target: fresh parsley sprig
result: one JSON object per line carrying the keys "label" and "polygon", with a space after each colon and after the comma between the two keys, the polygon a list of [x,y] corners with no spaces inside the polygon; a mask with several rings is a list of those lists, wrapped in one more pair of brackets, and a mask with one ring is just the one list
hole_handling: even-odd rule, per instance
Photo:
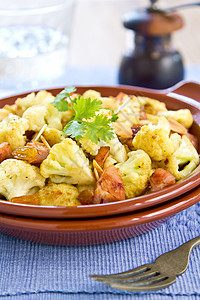
{"label": "fresh parsley sprig", "polygon": [[53,102],[52,102],[59,111],[64,111],[71,110],[72,116],[68,123],[65,126],[63,130],[67,135],[77,140],[81,139],[85,134],[92,142],[97,143],[101,140],[113,139],[114,133],[110,123],[117,121],[118,115],[112,111],[111,119],[98,112],[102,109],[102,101],[97,99],[86,98],[82,96],[78,96],[74,98],[71,97],[71,94],[77,90],[73,87],[67,87],[58,94]]}

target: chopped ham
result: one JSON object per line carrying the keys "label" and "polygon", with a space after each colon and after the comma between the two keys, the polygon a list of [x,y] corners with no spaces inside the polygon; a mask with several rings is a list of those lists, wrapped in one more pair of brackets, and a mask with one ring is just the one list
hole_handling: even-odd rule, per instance
{"label": "chopped ham", "polygon": [[123,102],[123,98],[128,95],[122,92],[119,92],[117,96],[116,95],[116,99],[120,101],[122,103]]}
{"label": "chopped ham", "polygon": [[10,144],[8,142],[4,142],[0,144],[0,163],[6,159],[12,158],[12,150]]}
{"label": "chopped ham", "polygon": [[158,191],[168,186],[173,185],[176,181],[175,177],[168,171],[161,168],[159,168],[154,171],[155,172],[151,175],[150,180],[150,186],[151,184],[150,192],[153,192]]}
{"label": "chopped ham", "polygon": [[125,191],[123,182],[119,169],[113,166],[111,166],[104,170],[104,171],[102,175],[96,184],[96,187],[94,192],[94,196],[93,203],[95,204],[112,202],[124,200],[125,198]]}

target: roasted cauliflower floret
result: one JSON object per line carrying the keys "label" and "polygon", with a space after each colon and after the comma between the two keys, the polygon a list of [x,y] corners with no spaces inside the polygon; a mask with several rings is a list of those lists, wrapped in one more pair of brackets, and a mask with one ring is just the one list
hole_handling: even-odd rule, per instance
{"label": "roasted cauliflower floret", "polygon": [[46,140],[51,147],[56,144],[61,142],[66,138],[66,134],[64,132],[57,129],[53,128],[46,127],[42,135],[43,135]]}
{"label": "roasted cauliflower floret", "polygon": [[179,146],[180,145],[181,137],[179,134],[175,133],[170,136],[170,127],[169,123],[165,117],[164,117],[159,120],[159,121],[157,125],[150,123],[147,125],[142,126],[141,130],[137,133],[133,140],[133,145],[135,149],[141,149],[145,151],[152,159],[156,161],[160,161],[171,155]]}
{"label": "roasted cauliflower floret", "polygon": [[116,134],[114,132],[114,136],[113,139],[105,141],[99,141],[98,144],[96,144],[94,143],[85,136],[80,140],[80,143],[84,150],[89,153],[93,156],[96,156],[101,146],[110,146],[110,153],[114,159],[118,162],[124,162],[127,158],[127,153],[125,148],[119,140]]}
{"label": "roasted cauliflower floret", "polygon": [[110,146],[110,153],[115,160],[120,163],[123,162],[125,162],[127,159],[127,154],[125,146],[120,142],[116,134],[114,134],[114,137],[110,140],[107,141],[107,145]]}
{"label": "roasted cauliflower floret", "polygon": [[0,122],[0,143],[7,142],[9,143],[12,149],[13,150],[19,147],[21,147],[25,145],[26,139],[25,133],[29,126],[28,127],[28,122],[25,118],[21,118],[18,116],[11,114],[9,114],[4,120]]}
{"label": "roasted cauliflower floret", "polygon": [[82,137],[80,141],[79,141],[82,147],[85,151],[93,156],[96,156],[101,146],[100,147],[99,143],[97,144],[88,139],[86,135],[84,137],[83,135],[83,139]]}
{"label": "roasted cauliflower floret", "polygon": [[67,122],[69,122],[72,117],[72,113],[71,110],[67,110],[69,111],[62,111],[60,112],[61,116],[61,120],[63,127],[65,126]]}
{"label": "roasted cauliflower floret", "polygon": [[180,109],[176,111],[174,111],[170,110],[162,112],[159,112],[159,115],[162,115],[166,117],[167,118],[171,118],[175,120],[180,123],[187,128],[190,128],[193,122],[193,117],[189,109]]}
{"label": "roasted cauliflower floret", "polygon": [[52,104],[49,104],[45,105],[39,105],[33,106],[29,108],[24,112],[23,117],[27,119],[29,123],[29,130],[38,131],[39,131],[46,123],[48,127],[53,128],[60,130],[62,130],[62,125],[61,121],[62,115]]}
{"label": "roasted cauliflower floret", "polygon": [[8,110],[5,106],[4,108],[0,108],[0,122],[5,118],[11,113],[12,113],[11,109],[10,111],[8,107]]}
{"label": "roasted cauliflower floret", "polygon": [[167,111],[167,109],[165,103],[151,98],[139,96],[137,98],[140,104],[143,108],[146,113],[155,115],[159,112]]}
{"label": "roasted cauliflower floret", "polygon": [[102,102],[101,106],[103,107],[101,108],[108,108],[114,111],[116,111],[118,107],[118,101],[114,100],[116,99],[112,97],[101,97],[100,99]]}
{"label": "roasted cauliflower floret", "polygon": [[0,190],[0,194],[4,196],[8,200],[14,197],[25,195],[31,195],[37,192],[41,188],[45,185],[45,178],[40,175],[39,169],[35,166],[29,164],[21,160],[12,159],[8,159],[3,161],[0,165],[0,183],[1,181]]}
{"label": "roasted cauliflower floret", "polygon": [[28,129],[31,130],[38,132],[46,123],[45,121],[45,117],[47,110],[45,106],[34,106],[29,108],[24,112],[23,117],[24,118],[28,121],[29,127]]}
{"label": "roasted cauliflower floret", "polygon": [[135,96],[130,97],[132,98],[127,97],[127,98],[118,108],[118,118],[117,123],[121,124],[121,127],[123,123],[124,124],[130,126],[134,125],[139,123],[139,116],[141,109],[140,103]]}
{"label": "roasted cauliflower floret", "polygon": [[36,193],[32,195],[21,196],[17,197],[13,197],[10,201],[14,203],[19,203],[29,205],[53,206],[60,206],[64,207],[69,206],[77,206],[81,205],[80,201],[77,198],[79,194],[78,190],[75,186],[66,184],[54,184],[50,183],[42,188]]}
{"label": "roasted cauliflower floret", "polygon": [[61,143],[55,145],[51,148],[50,153],[46,159],[42,163],[40,167],[40,171],[42,175],[46,178],[50,177],[51,181],[55,183],[80,184],[84,185],[85,184],[89,185],[94,183],[95,179],[90,166],[89,165],[89,161],[83,152],[76,143],[76,142],[69,138],[65,138]]}
{"label": "roasted cauliflower floret", "polygon": [[98,91],[90,89],[88,90],[83,93],[83,97],[87,98],[91,98],[91,100],[98,99],[102,98],[101,97],[101,95]]}
{"label": "roasted cauliflower floret", "polygon": [[149,176],[150,178],[151,172],[151,160],[149,156],[142,150],[138,150],[136,151],[131,151],[128,155],[129,157],[127,161],[123,163],[117,164],[116,167],[120,169],[121,174],[124,184],[126,196],[126,198],[132,198],[141,195],[145,190],[148,186]]}
{"label": "roasted cauliflower floret", "polygon": [[34,92],[27,95],[26,97],[22,98],[18,98],[15,102],[15,104],[10,106],[10,110],[11,108],[17,115],[22,116],[24,112],[24,111],[30,107],[37,105],[44,105],[49,104],[54,101],[55,97],[50,93],[46,91],[39,91],[36,95]]}
{"label": "roasted cauliflower floret", "polygon": [[176,180],[179,180],[185,177],[189,174],[198,166],[199,162],[199,156],[196,150],[190,141],[187,136],[184,135],[181,140],[181,142],[179,148],[170,156],[164,161],[160,162],[160,166],[167,170],[175,176]]}
{"label": "roasted cauliflower floret", "polygon": [[75,186],[68,184],[62,183],[64,184],[49,184],[38,191],[39,196],[40,200],[40,205],[47,206],[77,206],[81,205],[80,201],[77,200],[79,194],[78,190]]}

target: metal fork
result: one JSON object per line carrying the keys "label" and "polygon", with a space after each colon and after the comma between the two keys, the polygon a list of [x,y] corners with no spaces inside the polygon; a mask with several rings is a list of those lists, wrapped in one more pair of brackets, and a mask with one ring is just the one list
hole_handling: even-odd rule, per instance
{"label": "metal fork", "polygon": [[96,280],[104,283],[112,287],[123,290],[138,291],[149,291],[162,289],[167,287],[176,281],[176,276],[180,275],[185,272],[188,265],[189,257],[192,248],[200,244],[200,236],[199,236],[183,244],[177,248],[173,250],[163,254],[156,259],[154,263],[150,264],[145,264],[134,269],[125,272],[109,275],[89,275]]}

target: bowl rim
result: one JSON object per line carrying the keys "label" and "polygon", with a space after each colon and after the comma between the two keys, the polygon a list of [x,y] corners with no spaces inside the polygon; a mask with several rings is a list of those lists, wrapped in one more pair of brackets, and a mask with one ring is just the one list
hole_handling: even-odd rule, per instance
{"label": "bowl rim", "polygon": [[0,213],[0,228],[16,228],[28,232],[34,232],[34,231],[42,233],[54,232],[73,233],[77,232],[81,233],[88,232],[86,233],[101,231],[105,231],[114,230],[126,227],[131,227],[138,226],[144,224],[148,224],[157,221],[165,220],[174,215],[188,208],[197,203],[200,199],[200,186],[198,186],[189,193],[187,193],[163,204],[136,212],[131,212],[124,214],[105,217],[100,218],[84,219],[67,219],[63,220],[57,219],[41,219],[30,218],[18,216],[8,215]]}
{"label": "bowl rim", "polygon": [[[97,217],[102,217],[116,215],[131,212],[138,211],[142,209],[149,208],[153,206],[158,205],[165,202],[175,198],[188,192],[196,187],[200,184],[200,174],[198,173],[191,177],[188,183],[185,178],[184,182],[178,183],[178,182],[174,185],[163,190],[129,199],[118,202],[106,203],[80,206],[58,207],[49,206],[29,205],[7,202],[9,201],[0,200],[0,212],[3,213],[10,214],[27,217],[42,218],[67,219],[65,218],[74,219],[80,218],[83,219]],[[166,189],[167,194],[163,193]],[[198,166],[198,170],[200,171],[200,166]],[[175,186],[179,186],[176,189]]]}
{"label": "bowl rim", "polygon": [[[7,202],[9,201],[0,200],[0,212],[10,214],[27,217],[42,218],[57,218],[61,219],[72,218],[85,218],[102,217],[131,212],[139,210],[163,203],[176,197],[181,194],[186,193],[193,189],[200,184],[200,166],[198,166],[188,177],[178,182],[174,185],[153,193],[139,196],[134,198],[128,199],[122,201],[102,204],[85,205],[76,207],[63,207],[41,206],[29,205]],[[124,91],[128,93],[141,93],[145,96],[158,97],[161,95],[165,97],[169,100],[175,100],[181,103],[186,103],[194,107],[200,111],[200,103],[195,100],[175,93],[176,89],[158,90],[152,90],[143,88],[119,85],[115,86],[77,86],[77,90],[88,90],[86,89],[107,90]],[[13,101],[19,97],[23,97],[31,92],[27,92],[23,94],[19,94],[1,99],[5,102],[11,100]],[[55,94],[64,87],[48,89],[46,90]],[[186,82],[176,85],[176,88],[188,84],[195,84]],[[174,97],[170,97],[172,93]],[[37,92],[37,90],[32,92]]]}

